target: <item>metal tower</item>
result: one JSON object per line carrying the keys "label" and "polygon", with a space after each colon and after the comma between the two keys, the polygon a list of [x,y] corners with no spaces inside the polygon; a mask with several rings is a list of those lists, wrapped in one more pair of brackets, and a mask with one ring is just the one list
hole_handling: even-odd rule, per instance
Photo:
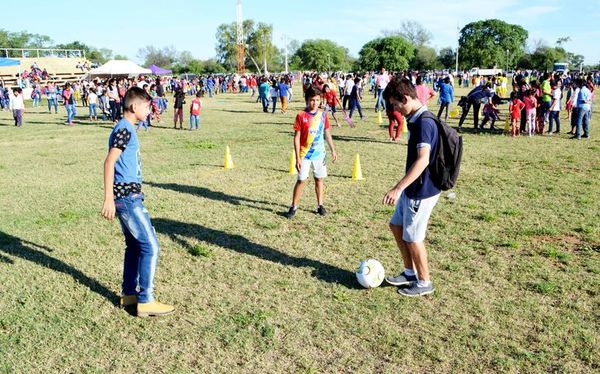
{"label": "metal tower", "polygon": [[245,73],[245,48],[243,30],[242,0],[237,0],[236,12],[237,18],[237,38],[236,42],[237,46],[237,72],[241,74]]}

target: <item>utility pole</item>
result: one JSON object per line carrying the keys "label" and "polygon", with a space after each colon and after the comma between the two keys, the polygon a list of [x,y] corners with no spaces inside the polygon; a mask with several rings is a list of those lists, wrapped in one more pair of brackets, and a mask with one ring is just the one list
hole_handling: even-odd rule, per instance
{"label": "utility pole", "polygon": [[286,34],[283,34],[282,37],[284,43],[284,47],[285,51],[284,50],[285,62],[285,71],[286,75],[289,71],[288,70],[288,39]]}
{"label": "utility pole", "polygon": [[456,59],[455,63],[456,68],[455,73],[457,77],[459,75],[458,68],[459,49],[459,26],[457,21],[457,34],[456,55]]}

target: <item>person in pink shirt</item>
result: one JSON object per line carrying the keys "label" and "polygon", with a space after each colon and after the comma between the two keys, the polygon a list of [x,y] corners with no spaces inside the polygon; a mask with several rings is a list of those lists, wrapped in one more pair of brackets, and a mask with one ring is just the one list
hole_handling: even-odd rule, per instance
{"label": "person in pink shirt", "polygon": [[385,102],[383,98],[383,92],[387,86],[390,81],[390,76],[382,66],[380,74],[376,77],[375,82],[375,86],[377,95],[377,99],[375,108],[375,112],[379,112],[379,107],[381,106],[383,110],[386,110],[386,106]]}
{"label": "person in pink shirt", "polygon": [[419,75],[416,80],[416,90],[418,99],[421,103],[423,105],[427,105],[427,103],[430,99],[436,95],[434,90],[430,87],[425,86],[423,79],[421,75]]}
{"label": "person in pink shirt", "polygon": [[534,134],[536,125],[536,114],[537,100],[535,96],[535,90],[531,89],[533,90],[529,90],[528,95],[524,97],[523,101],[525,105],[527,122],[527,127],[529,136],[532,136]]}

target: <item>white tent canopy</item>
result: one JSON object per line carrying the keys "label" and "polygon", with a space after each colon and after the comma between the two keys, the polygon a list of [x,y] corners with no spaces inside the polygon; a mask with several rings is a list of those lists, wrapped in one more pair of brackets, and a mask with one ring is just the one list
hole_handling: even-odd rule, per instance
{"label": "white tent canopy", "polygon": [[101,77],[124,76],[144,74],[151,74],[151,70],[142,67],[129,60],[110,60],[101,66],[92,70],[87,74],[91,77]]}

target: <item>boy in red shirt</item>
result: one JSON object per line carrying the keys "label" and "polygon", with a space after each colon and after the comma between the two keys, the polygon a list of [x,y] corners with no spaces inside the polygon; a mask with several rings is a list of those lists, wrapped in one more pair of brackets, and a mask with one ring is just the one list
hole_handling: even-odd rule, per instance
{"label": "boy in red shirt", "polygon": [[326,139],[331,151],[333,163],[336,161],[337,157],[330,131],[330,126],[327,114],[318,109],[321,102],[321,95],[320,90],[313,86],[309,86],[306,91],[305,95],[307,102],[307,108],[303,111],[298,113],[294,125],[294,149],[296,161],[296,169],[298,172],[298,178],[293,191],[293,197],[292,204],[286,216],[289,219],[293,218],[296,213],[300,198],[311,167],[312,167],[315,180],[315,188],[317,200],[317,213],[322,216],[326,215],[326,211],[323,205],[323,201],[324,189],[323,180],[327,175],[325,160],[326,153],[324,144]]}
{"label": "boy in red shirt", "polygon": [[195,125],[195,129],[197,130],[199,129],[200,119],[200,113],[202,106],[201,99],[200,101],[201,93],[199,92],[197,93],[196,94],[196,98],[193,99],[190,106],[190,130],[194,130],[194,123]]}
{"label": "boy in red shirt", "polygon": [[335,115],[336,111],[336,102],[338,99],[335,91],[331,88],[330,88],[328,84],[324,84],[322,94],[323,100],[325,101],[326,107],[331,114],[336,123],[336,127],[341,127],[338,120]]}

